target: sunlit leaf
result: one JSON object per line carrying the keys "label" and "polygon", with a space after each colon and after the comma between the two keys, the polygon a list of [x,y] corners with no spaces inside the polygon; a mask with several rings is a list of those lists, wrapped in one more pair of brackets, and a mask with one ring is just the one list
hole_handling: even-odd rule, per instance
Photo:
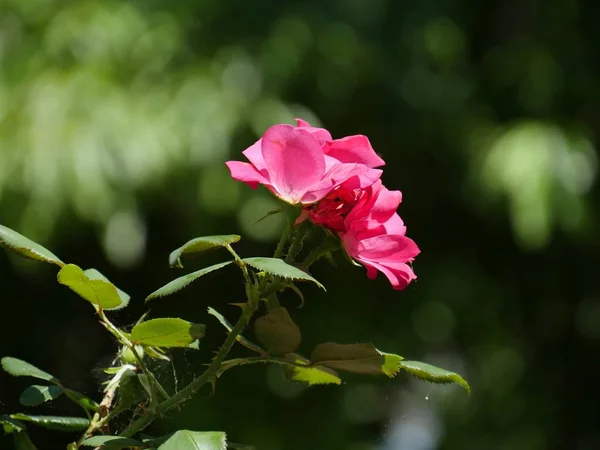
{"label": "sunlit leaf", "polygon": [[107,436],[99,435],[86,439],[82,444],[83,446],[94,447],[98,447],[102,446],[103,449],[108,450],[118,450],[129,447],[136,446],[143,446],[142,442],[138,441],[134,439],[117,436]]}
{"label": "sunlit leaf", "polygon": [[191,240],[171,253],[169,257],[169,263],[171,267],[175,267],[182,268],[183,266],[181,262],[181,257],[200,253],[220,247],[224,247],[239,241],[241,237],[237,235],[218,235],[216,236],[208,236],[196,238]]}
{"label": "sunlit leaf", "polygon": [[267,273],[273,275],[287,279],[305,281],[311,281],[316,284],[321,288],[325,290],[323,285],[308,273],[298,268],[287,263],[281,259],[264,257],[253,257],[243,259],[244,262],[254,268]]}
{"label": "sunlit leaf", "polygon": [[378,350],[371,344],[345,344],[326,343],[317,345],[311,355],[312,365],[323,366],[338,370],[342,370],[350,372],[375,375],[382,374],[392,377],[398,372],[401,359],[403,358],[398,355],[384,353]]}
{"label": "sunlit leaf", "polygon": [[5,414],[0,414],[0,423],[5,434],[16,433],[24,431],[26,428],[25,424],[18,421]]}
{"label": "sunlit leaf", "polygon": [[226,439],[226,434],[223,432],[197,432],[186,430],[179,430],[172,435],[163,443],[158,448],[158,450],[224,450],[227,448]]}
{"label": "sunlit leaf", "polygon": [[49,381],[54,383],[58,383],[58,380],[53,376],[22,360],[11,357],[3,357],[0,361],[1,366],[5,371],[14,376],[27,376]]}
{"label": "sunlit leaf", "polygon": [[13,230],[0,224],[0,246],[4,247],[22,256],[27,258],[50,263],[55,264],[62,268],[65,265],[59,258],[47,249]]}
{"label": "sunlit leaf", "polygon": [[15,450],[37,450],[36,446],[33,443],[26,432],[19,432],[14,434],[14,446]]}
{"label": "sunlit leaf", "polygon": [[284,367],[284,373],[289,380],[307,383],[309,386],[323,384],[333,384],[340,385],[342,381],[341,379],[335,371],[326,367],[314,366],[315,367],[309,366],[310,361],[296,354],[286,354],[286,359],[296,364],[306,365],[306,367],[290,366]]}
{"label": "sunlit leaf", "polygon": [[99,409],[99,404],[93,400],[82,394],[76,391],[69,389],[64,388],[64,392],[68,398],[82,407],[87,410],[95,412]]}
{"label": "sunlit leaf", "polygon": [[131,332],[131,337],[132,341],[139,344],[160,347],[186,347],[204,335],[205,326],[201,324],[195,324],[179,318],[159,318],[146,321],[139,324],[134,327]]}
{"label": "sunlit leaf", "polygon": [[[263,355],[267,353],[260,347],[247,339],[240,334],[236,337],[236,341],[247,348],[256,352]],[[229,321],[222,315],[214,309],[212,307],[208,307],[208,313],[213,316],[230,332],[232,331],[233,327]]]}
{"label": "sunlit leaf", "polygon": [[62,395],[64,391],[62,387],[58,386],[48,386],[32,385],[25,389],[25,390],[21,395],[19,399],[20,403],[25,406],[36,406],[55,399]]}
{"label": "sunlit leaf", "polygon": [[[93,280],[100,280],[113,284],[101,273],[97,269],[90,268],[92,269],[87,269],[82,272],[90,279]],[[115,310],[123,308],[127,306],[130,300],[130,296],[119,288],[115,286],[115,288],[121,300],[121,304],[119,306],[112,308],[104,308],[107,309],[111,309]]]}
{"label": "sunlit leaf", "polygon": [[20,413],[10,415],[11,418],[27,422],[30,422],[45,428],[60,431],[72,431],[85,430],[89,426],[90,422],[87,418],[72,417],[27,415]]}
{"label": "sunlit leaf", "polygon": [[299,328],[293,321],[286,309],[283,307],[278,307],[273,309],[267,314],[260,317],[255,321],[254,330],[258,342],[264,346],[268,353],[278,355],[282,355],[296,351],[301,343],[301,333]]}
{"label": "sunlit leaf", "polygon": [[434,383],[445,384],[456,383],[463,387],[468,392],[470,392],[470,386],[460,375],[419,361],[411,361],[403,360],[400,365],[401,369],[405,371],[419,379]]}
{"label": "sunlit leaf", "polygon": [[117,309],[122,307],[122,301],[116,288],[112,283],[99,279],[93,279],[88,277],[81,268],[73,264],[67,264],[62,268],[58,274],[58,282],[68,287],[84,299],[104,309]]}
{"label": "sunlit leaf", "polygon": [[227,261],[193,272],[184,276],[177,278],[149,295],[146,299],[146,301],[159,297],[167,296],[179,291],[187,286],[194,281],[202,276],[226,266],[232,263],[232,261]]}

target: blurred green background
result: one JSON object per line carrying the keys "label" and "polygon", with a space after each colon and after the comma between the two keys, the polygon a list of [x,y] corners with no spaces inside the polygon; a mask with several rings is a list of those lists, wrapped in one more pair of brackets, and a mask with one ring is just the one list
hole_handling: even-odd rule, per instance
{"label": "blurred green background", "polygon": [[[331,130],[334,137],[364,133],[387,162],[383,182],[405,194],[399,212],[422,251],[414,266],[419,279],[403,292],[394,292],[383,277],[370,282],[362,269],[346,265],[336,270],[321,261],[313,272],[327,287],[328,293],[303,285],[307,304],[300,310],[293,294],[282,299],[303,331],[303,353],[324,340],[345,343],[371,341],[381,349],[463,372],[474,388],[470,398],[457,387],[431,386],[400,375],[394,380],[349,376],[341,387],[302,388],[285,382],[277,368],[258,366],[229,372],[218,382],[216,396],[200,395],[147,431],[157,434],[181,427],[197,430],[225,430],[233,441],[252,444],[261,450],[329,449],[368,450],[590,450],[600,448],[598,374],[600,370],[600,247],[596,144],[600,122],[598,9],[592,1],[359,0],[255,1],[220,0],[136,1],[0,0],[0,222],[46,245],[66,261],[97,268],[135,299],[126,311],[113,315],[117,324],[130,327],[144,310],[143,297],[180,273],[167,268],[168,253],[195,235],[242,233],[239,249],[244,256],[270,255],[284,225],[278,215],[254,225],[263,213],[276,207],[273,196],[230,180],[223,161],[240,155],[268,126],[300,117]],[[0,253],[0,354],[26,359],[79,390],[99,397],[100,369],[109,363],[115,348],[88,305],[54,282],[56,269]],[[151,305],[151,316],[177,316],[209,324],[209,333],[200,353],[189,351],[173,355],[180,386],[194,376],[224,337],[223,329],[205,313],[209,304],[233,320],[243,288],[237,272],[231,268],[198,281],[191,290]],[[0,374],[0,413],[22,411],[17,398],[28,381]],[[71,437],[31,428],[39,449],[62,448]],[[70,405],[59,402],[42,410],[48,414],[77,414]],[[192,264],[197,268],[227,257],[212,253]],[[166,381],[172,377],[172,367],[157,369]],[[10,448],[10,441],[0,436],[0,448]]]}

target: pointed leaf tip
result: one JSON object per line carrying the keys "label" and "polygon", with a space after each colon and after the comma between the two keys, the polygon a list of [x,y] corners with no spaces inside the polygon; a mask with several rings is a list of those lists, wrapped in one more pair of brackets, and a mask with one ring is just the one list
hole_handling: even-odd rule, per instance
{"label": "pointed leaf tip", "polygon": [[46,248],[11,229],[0,224],[0,246],[1,246],[18,254],[23,257],[31,259],[54,264],[60,267],[66,265],[59,258]]}
{"label": "pointed leaf tip", "polygon": [[165,285],[149,295],[145,301],[148,301],[155,298],[167,296],[177,292],[185,288],[191,283],[204,275],[222,268],[232,263],[233,261],[219,263],[211,266],[191,273],[175,279]]}
{"label": "pointed leaf tip", "polygon": [[70,432],[72,431],[85,430],[89,426],[90,422],[87,418],[73,417],[53,416],[31,415],[19,413],[10,415],[11,418],[22,421],[30,422],[42,427],[53,430]]}
{"label": "pointed leaf tip", "polygon": [[217,235],[215,236],[211,236],[199,237],[191,240],[186,243],[172,252],[169,257],[169,264],[171,267],[182,268],[181,258],[184,256],[189,256],[220,247],[225,247],[237,242],[242,238],[238,235]]}
{"label": "pointed leaf tip", "polygon": [[27,376],[40,379],[58,384],[58,381],[55,377],[25,361],[11,357],[5,357],[0,360],[1,367],[8,373],[14,376]]}
{"label": "pointed leaf tip", "polygon": [[302,281],[310,281],[314,283],[322,289],[326,290],[322,284],[308,273],[294,266],[287,263],[281,259],[277,258],[261,257],[254,257],[250,258],[244,258],[243,261],[247,264],[256,269],[286,279]]}
{"label": "pointed leaf tip", "polygon": [[382,352],[377,349],[371,343],[359,344],[346,344],[325,343],[317,345],[311,355],[311,360],[313,365],[323,366],[338,370],[342,370],[355,373],[378,375],[384,374],[391,378],[398,372],[400,362],[403,358],[398,355]]}
{"label": "pointed leaf tip", "polygon": [[469,393],[471,392],[470,385],[459,375],[455,373],[432,365],[417,361],[409,361],[405,360],[400,363],[401,368],[413,376],[422,380],[434,383],[443,384],[455,383],[460,385]]}

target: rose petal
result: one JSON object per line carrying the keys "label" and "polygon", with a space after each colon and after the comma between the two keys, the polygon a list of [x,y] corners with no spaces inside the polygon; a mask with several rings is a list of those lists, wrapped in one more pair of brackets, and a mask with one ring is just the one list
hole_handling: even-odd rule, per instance
{"label": "rose petal", "polygon": [[321,128],[313,127],[307,122],[299,118],[296,119],[297,127],[301,128],[310,133],[318,140],[319,144],[323,145],[325,142],[333,140],[331,134],[325,129]]}
{"label": "rose petal", "polygon": [[323,151],[316,139],[307,131],[287,125],[277,125],[268,129],[262,140],[262,153],[269,175],[271,184],[285,201],[292,203],[298,203],[307,191],[320,181],[325,171],[325,163]]}
{"label": "rose petal", "polygon": [[324,145],[324,152],[328,155],[335,158],[344,163],[360,163],[372,168],[385,165],[385,162],[376,153],[372,147],[367,137],[363,135],[355,135],[346,137],[328,142]]}
{"label": "rose petal", "polygon": [[258,184],[269,185],[269,183],[256,169],[252,164],[236,161],[227,161],[226,164],[231,174],[232,178],[246,183],[255,190]]}

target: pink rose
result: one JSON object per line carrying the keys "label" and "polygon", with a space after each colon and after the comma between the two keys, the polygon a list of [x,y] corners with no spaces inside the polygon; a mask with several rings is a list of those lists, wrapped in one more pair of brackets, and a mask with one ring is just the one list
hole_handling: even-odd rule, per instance
{"label": "pink rose", "polygon": [[327,130],[311,127],[304,121],[298,119],[298,126],[284,125],[276,125],[269,128],[262,138],[243,152],[250,163],[231,161],[226,163],[233,178],[248,184],[255,189],[259,183],[264,185],[282,200],[292,204],[308,204],[316,202],[328,195],[334,188],[349,180],[361,188],[366,188],[381,177],[382,171],[373,167],[385,164],[376,154],[365,136],[355,136],[334,141]]}
{"label": "pink rose", "polygon": [[408,263],[412,261],[420,251],[414,242],[405,236],[406,227],[396,211],[402,199],[400,191],[391,191],[384,187],[379,179],[374,184],[365,189],[358,188],[349,181],[336,188],[326,197],[316,204],[305,207],[304,218],[308,218],[314,223],[337,232],[348,254],[367,267],[367,276],[372,279],[376,277],[377,270],[384,273],[395,289],[404,289],[410,281],[417,278]]}

